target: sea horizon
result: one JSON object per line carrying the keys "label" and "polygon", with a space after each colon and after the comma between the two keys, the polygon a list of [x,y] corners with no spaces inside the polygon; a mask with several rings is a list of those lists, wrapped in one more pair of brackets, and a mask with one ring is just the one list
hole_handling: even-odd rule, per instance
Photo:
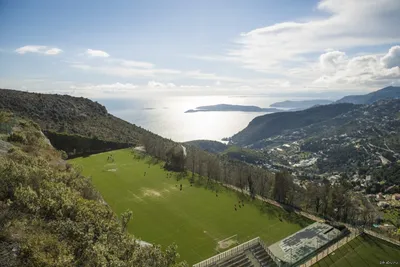
{"label": "sea horizon", "polygon": [[[128,99],[96,99],[96,101],[105,106],[109,113],[161,136],[177,142],[185,142],[195,140],[207,140],[220,141],[224,138],[230,137],[243,129],[255,118],[271,112],[242,112],[234,111],[185,113],[186,110],[193,109],[199,106],[220,104],[251,105],[258,106],[262,108],[268,108],[271,104],[289,99],[285,97],[276,97],[247,95],[231,95],[229,96],[172,96],[160,98],[148,98],[144,97]],[[292,97],[291,100],[298,100],[313,99],[303,97]]]}

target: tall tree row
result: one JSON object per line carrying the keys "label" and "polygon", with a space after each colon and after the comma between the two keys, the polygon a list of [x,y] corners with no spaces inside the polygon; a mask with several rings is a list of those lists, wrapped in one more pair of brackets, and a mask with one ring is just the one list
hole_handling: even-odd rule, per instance
{"label": "tall tree row", "polygon": [[[240,189],[249,193],[253,198],[257,195],[267,198],[273,199],[279,202],[303,209],[321,216],[334,220],[357,224],[370,224],[375,218],[373,209],[365,200],[363,196],[357,195],[351,190],[351,186],[347,181],[346,177],[342,177],[338,183],[332,186],[327,179],[320,182],[309,182],[301,187],[293,182],[293,178],[289,172],[285,171],[274,174],[267,170],[238,160],[230,159],[225,155],[217,155],[204,151],[192,146],[186,146],[187,155],[185,159],[180,159],[185,169],[190,172],[192,181],[195,179],[195,174],[201,175],[207,179],[207,185],[215,182],[219,182],[232,185]],[[155,135],[143,136],[141,141],[149,154],[162,160],[168,161],[168,151],[178,144],[169,140],[161,138]]]}

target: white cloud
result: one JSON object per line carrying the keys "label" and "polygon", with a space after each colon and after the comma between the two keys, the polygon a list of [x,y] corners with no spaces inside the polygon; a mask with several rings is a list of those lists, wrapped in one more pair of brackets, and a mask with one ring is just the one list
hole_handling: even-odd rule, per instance
{"label": "white cloud", "polygon": [[91,84],[81,85],[71,85],[70,88],[74,90],[79,90],[95,92],[111,93],[115,93],[128,92],[132,90],[134,90],[138,88],[138,86],[130,83],[122,83],[116,82],[118,83],[108,84],[101,84],[95,85]]}
{"label": "white cloud", "polygon": [[174,88],[177,86],[173,83],[164,83],[153,81],[149,81],[147,85],[147,87],[152,88]]}
{"label": "white cloud", "polygon": [[400,46],[398,45],[396,46],[391,47],[387,54],[381,59],[382,64],[387,68],[398,67],[400,67]]}
{"label": "white cloud", "polygon": [[183,71],[174,69],[156,68],[153,63],[116,59],[108,59],[103,62],[99,62],[95,65],[87,64],[80,62],[71,62],[70,66],[74,68],[112,76],[128,78],[129,77],[153,77],[157,75],[171,76],[185,78],[189,78],[199,80],[207,80],[234,83],[244,83],[248,80],[235,77],[225,76],[221,76],[214,73],[206,73],[199,70],[187,71]]}
{"label": "white cloud", "polygon": [[117,60],[115,61],[120,62],[121,65],[127,67],[147,68],[153,68],[154,66],[154,64],[146,62],[137,61],[127,60]]}
{"label": "white cloud", "polygon": [[330,51],[328,52],[320,55],[319,62],[320,60],[321,69],[324,71],[334,71],[344,63],[347,59],[345,53],[340,51]]}
{"label": "white cloud", "polygon": [[[323,74],[312,83],[316,84],[321,84],[338,87],[351,85],[358,86],[375,86],[377,87],[389,85],[397,82],[400,78],[399,56],[397,51],[399,46],[395,46],[389,49],[388,53],[382,56],[382,55],[375,54],[349,57],[343,52],[339,51],[329,52],[320,56],[320,59],[326,59],[321,61],[321,72]],[[330,67],[328,71],[326,71],[326,64]],[[329,60],[332,58],[335,60]]]}
{"label": "white cloud", "polygon": [[107,52],[100,50],[87,49],[86,52],[87,55],[94,57],[108,57],[110,56]]}
{"label": "white cloud", "polygon": [[62,52],[62,50],[58,48],[52,48],[50,49],[45,51],[44,53],[47,55],[56,55]]}
{"label": "white cloud", "polygon": [[165,85],[169,88],[174,88],[177,86],[173,83],[168,83]]}
{"label": "white cloud", "polygon": [[124,77],[149,77],[157,75],[170,75],[177,74],[182,73],[178,70],[166,69],[142,69],[125,67],[117,65],[111,65],[107,64],[99,65],[95,66],[86,64],[72,64],[71,67],[77,68],[83,70],[107,75],[111,76]]}
{"label": "white cloud", "polygon": [[225,76],[221,76],[214,73],[206,73],[199,70],[195,70],[193,71],[189,71],[183,72],[184,76],[189,77],[195,79],[204,80],[208,80],[217,81],[222,82],[220,81],[235,83],[241,83],[246,82],[246,79],[239,78],[235,77]]}
{"label": "white cloud", "polygon": [[229,50],[227,57],[239,60],[244,67],[263,72],[270,72],[279,67],[289,64],[302,64],[298,62],[307,61],[308,55],[312,53],[320,53],[332,48],[341,50],[350,48],[380,45],[400,42],[400,27],[393,27],[400,24],[400,0],[321,0],[317,7],[320,12],[325,12],[322,16],[303,22],[285,22],[253,30],[242,34],[235,42],[236,48]]}
{"label": "white cloud", "polygon": [[15,52],[19,53],[20,54],[24,54],[29,52],[34,53],[38,53],[47,47],[45,46],[36,46],[31,45],[27,46],[21,47],[15,50]]}
{"label": "white cloud", "polygon": [[148,87],[153,88],[157,88],[166,86],[164,84],[154,81],[149,81],[148,83]]}
{"label": "white cloud", "polygon": [[28,45],[16,49],[15,52],[19,53],[17,54],[36,53],[50,55],[56,55],[64,51],[58,48],[50,48],[47,46],[29,45]]}

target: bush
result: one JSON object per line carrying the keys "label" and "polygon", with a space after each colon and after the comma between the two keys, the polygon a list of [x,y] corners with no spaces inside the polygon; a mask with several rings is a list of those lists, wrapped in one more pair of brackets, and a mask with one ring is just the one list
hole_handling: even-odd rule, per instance
{"label": "bush", "polygon": [[67,160],[68,158],[68,154],[63,150],[59,150],[61,158],[64,160]]}
{"label": "bush", "polygon": [[15,142],[24,144],[26,143],[26,139],[22,134],[18,133],[12,133],[7,139],[8,142]]}

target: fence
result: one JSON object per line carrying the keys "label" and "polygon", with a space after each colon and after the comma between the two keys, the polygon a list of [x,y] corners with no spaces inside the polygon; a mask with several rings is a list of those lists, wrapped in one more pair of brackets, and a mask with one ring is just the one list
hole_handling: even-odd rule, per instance
{"label": "fence", "polygon": [[353,232],[352,232],[347,236],[341,239],[337,242],[333,244],[327,248],[320,252],[315,256],[310,259],[306,262],[298,266],[303,267],[307,267],[311,266],[339,248],[352,240],[357,237],[360,233],[359,231],[355,231]]}
{"label": "fence", "polygon": [[253,246],[259,244],[261,240],[259,237],[257,237],[233,248],[214,256],[208,259],[193,265],[193,267],[205,267],[210,266],[214,264],[223,259],[225,259],[241,253]]}

